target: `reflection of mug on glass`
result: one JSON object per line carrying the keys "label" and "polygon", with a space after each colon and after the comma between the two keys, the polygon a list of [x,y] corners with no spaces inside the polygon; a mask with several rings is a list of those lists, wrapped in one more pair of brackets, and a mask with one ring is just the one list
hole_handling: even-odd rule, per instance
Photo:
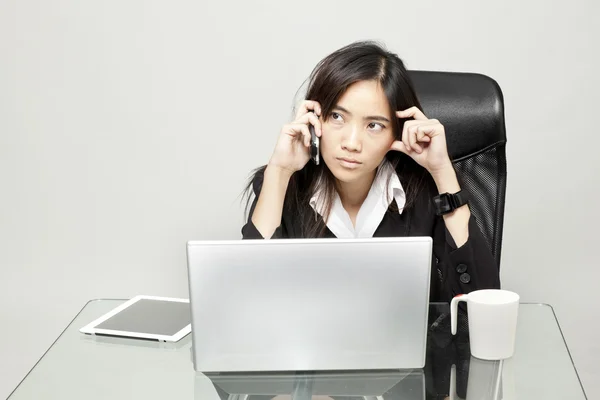
{"label": "reflection of mug on glass", "polygon": [[469,365],[469,371],[466,398],[468,400],[474,399],[477,400],[497,400],[503,398],[501,394],[501,379],[504,360],[496,361],[492,361],[480,360],[472,356]]}
{"label": "reflection of mug on glass", "polygon": [[[472,356],[469,363],[466,393],[466,400],[509,400],[509,398],[502,395],[502,381],[504,360],[494,361],[481,360]],[[449,400],[454,400],[459,398],[456,392],[456,368],[454,364],[451,370],[450,379]]]}
{"label": "reflection of mug on glass", "polygon": [[514,349],[519,300],[519,295],[510,291],[494,289],[472,291],[468,294],[460,295],[453,298],[451,304],[451,318],[452,334],[455,335],[457,330],[457,312],[458,302],[463,301],[467,302],[469,334],[470,349],[473,356],[485,360],[499,360],[509,358],[514,354]]}

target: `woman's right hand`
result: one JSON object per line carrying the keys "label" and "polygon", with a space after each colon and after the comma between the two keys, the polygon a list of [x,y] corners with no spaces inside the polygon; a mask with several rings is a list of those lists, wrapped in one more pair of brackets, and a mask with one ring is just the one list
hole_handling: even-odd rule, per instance
{"label": "woman's right hand", "polygon": [[283,126],[273,153],[269,162],[268,166],[279,168],[284,171],[289,172],[290,175],[304,167],[310,159],[310,147],[311,135],[308,127],[311,123],[315,128],[315,132],[318,137],[321,137],[321,124],[319,118],[321,114],[321,107],[319,103],[315,101],[305,100],[301,104],[296,114],[295,120],[289,124]]}

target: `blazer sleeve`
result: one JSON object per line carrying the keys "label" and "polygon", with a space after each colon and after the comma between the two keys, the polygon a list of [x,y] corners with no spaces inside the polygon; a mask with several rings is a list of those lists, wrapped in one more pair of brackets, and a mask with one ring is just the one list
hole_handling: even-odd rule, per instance
{"label": "blazer sleeve", "polygon": [[[247,221],[241,230],[242,235],[242,239],[265,239],[262,235],[258,230],[252,221],[252,216],[254,212],[262,186],[264,177],[263,173],[258,173],[254,179],[252,185],[255,196],[249,212]],[[271,239],[281,238],[285,237],[282,223],[276,229],[271,237]]]}
{"label": "blazer sleeve", "polygon": [[458,294],[462,294],[481,289],[500,289],[499,270],[491,251],[476,222],[475,218],[472,213],[468,223],[469,238],[461,247],[457,246],[446,226],[443,217],[437,215],[434,223],[433,246],[434,255],[438,258],[438,268],[441,272],[442,284],[442,295],[448,301]]}

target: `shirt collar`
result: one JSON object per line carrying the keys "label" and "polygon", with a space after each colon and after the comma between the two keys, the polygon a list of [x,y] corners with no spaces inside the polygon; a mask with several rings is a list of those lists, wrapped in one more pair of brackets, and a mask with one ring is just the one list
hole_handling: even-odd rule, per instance
{"label": "shirt collar", "polygon": [[[406,201],[406,195],[399,178],[396,172],[390,162],[385,157],[377,170],[376,175],[368,195],[367,199],[371,198],[375,196],[380,198],[381,204],[386,210],[394,199],[397,204],[399,214],[402,214]],[[323,187],[323,181],[318,181],[316,193],[310,198],[310,204],[313,209],[322,216],[325,209],[325,201]],[[339,197],[336,191],[335,196],[335,201],[339,201]]]}

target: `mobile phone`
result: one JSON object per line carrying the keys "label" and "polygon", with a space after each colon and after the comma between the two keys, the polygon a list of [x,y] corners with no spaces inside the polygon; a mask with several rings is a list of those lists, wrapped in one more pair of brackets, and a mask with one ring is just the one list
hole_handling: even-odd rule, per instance
{"label": "mobile phone", "polygon": [[319,165],[320,159],[320,138],[316,135],[314,126],[313,125],[309,123],[309,130],[311,135],[310,146],[310,154],[311,158],[316,165]]}

